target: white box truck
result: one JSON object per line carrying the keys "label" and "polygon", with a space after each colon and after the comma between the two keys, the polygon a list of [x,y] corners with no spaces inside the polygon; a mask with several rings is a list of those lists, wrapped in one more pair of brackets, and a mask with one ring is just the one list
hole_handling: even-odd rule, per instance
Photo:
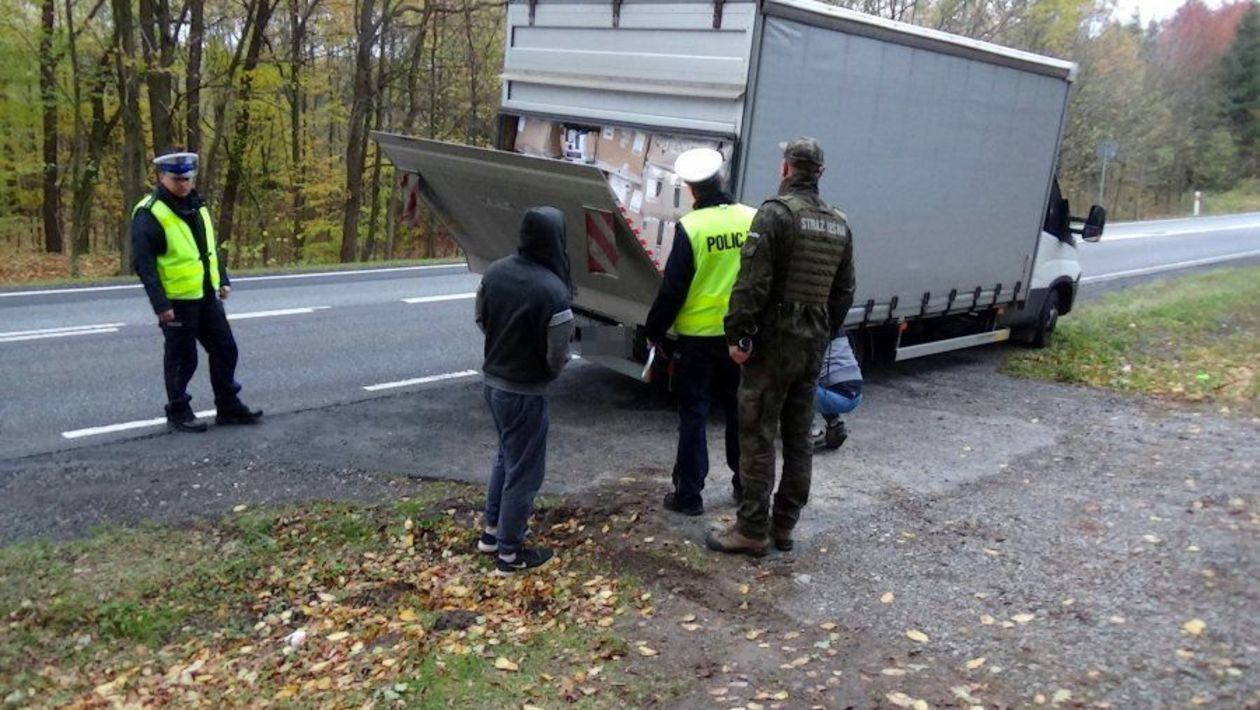
{"label": "white box truck", "polygon": [[520,217],[532,205],[553,205],[565,211],[582,357],[639,377],[646,354],[642,325],[658,288],[670,221],[689,209],[689,200],[664,163],[688,145],[714,145],[730,157],[730,185],[737,199],[754,207],[777,191],[781,141],[807,135],[822,143],[828,164],[820,186],[826,200],[846,211],[855,236],[857,295],[846,320],[864,357],[899,360],[1016,337],[1044,346],[1059,315],[1071,310],[1080,278],[1075,237],[1100,238],[1106,211],[1095,205],[1085,221],[1070,217],[1055,180],[1057,159],[1075,64],[804,0],[686,2],[653,0],[513,0],[508,4],[501,117],[496,149],[477,148],[385,133],[374,134],[385,153],[452,231],[474,271],[515,250]]}

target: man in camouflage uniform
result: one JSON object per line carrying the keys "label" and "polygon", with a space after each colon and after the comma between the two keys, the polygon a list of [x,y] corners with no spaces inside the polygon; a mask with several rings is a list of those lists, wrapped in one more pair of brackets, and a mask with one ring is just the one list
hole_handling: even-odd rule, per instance
{"label": "man in camouflage uniform", "polygon": [[[741,251],[741,266],[724,323],[730,356],[743,367],[738,396],[743,494],[734,525],[710,534],[706,541],[711,550],[760,556],[767,552],[769,536],[779,550],[793,548],[792,533],[809,494],[813,450],[809,432],[813,416],[816,382],[826,344],[841,327],[853,300],[855,287],[851,232],[844,214],[821,200],[817,183],[823,172],[823,151],[815,140],[801,137],[784,145],[779,194],[761,205]],[[780,430],[783,442],[783,471],[771,512],[776,430]]]}

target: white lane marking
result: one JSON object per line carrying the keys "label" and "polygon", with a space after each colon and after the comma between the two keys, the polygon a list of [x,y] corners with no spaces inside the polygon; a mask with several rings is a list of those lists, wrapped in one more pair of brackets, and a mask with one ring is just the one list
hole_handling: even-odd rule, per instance
{"label": "white lane marking", "polygon": [[481,373],[476,370],[461,371],[392,382],[364,386],[363,389],[367,391],[378,391],[382,390],[430,383],[433,382],[457,379],[462,379],[477,376]]}
{"label": "white lane marking", "polygon": [[[165,424],[167,418],[162,417],[152,419],[135,421],[96,427],[87,428],[63,432],[60,434],[67,439],[75,439],[84,437],[155,426]],[[215,414],[215,410],[195,411],[195,417],[206,417]]]}
{"label": "white lane marking", "polygon": [[37,335],[70,331],[93,330],[107,328],[118,328],[127,324],[118,321],[117,323],[92,324],[88,325],[55,327],[49,328],[20,331],[0,332],[0,338],[15,336]]}
{"label": "white lane marking", "polygon": [[315,307],[309,307],[249,312],[228,314],[228,320],[240,320],[278,316],[282,316],[315,313],[315,311],[329,309],[331,306],[319,306]]}
{"label": "white lane marking", "polygon": [[[338,271],[237,277],[232,279],[232,284],[259,281],[303,279],[321,277],[341,277],[359,274],[371,274],[431,270],[436,269],[468,268],[462,262],[453,264],[431,265]],[[34,290],[0,293],[0,298],[54,294],[124,290],[141,288],[141,284],[124,284],[120,285]]]}
{"label": "white lane marking", "polygon": [[1128,277],[1155,273],[1223,262],[1255,256],[1260,256],[1260,250],[1252,250],[1252,251],[1236,253],[1201,259],[1159,265],[1093,276],[1083,277],[1081,283],[1099,282]]}
{"label": "white lane marking", "polygon": [[106,328],[99,328],[27,335],[20,336],[0,337],[0,343],[6,343],[73,336],[112,333],[116,333],[119,329],[115,327],[110,327]]}
{"label": "white lane marking", "polygon": [[413,304],[429,303],[470,299],[475,298],[476,292],[468,292],[470,293],[447,294],[443,295],[419,297],[401,299],[404,303]]}
{"label": "white lane marking", "polygon": [[1105,230],[1101,242],[1109,242],[1160,237],[1187,236],[1203,234],[1204,235],[1228,231],[1238,231],[1251,229],[1260,231],[1260,224],[1235,224],[1233,225],[1192,227],[1182,228],[1166,228],[1153,231],[1140,231],[1128,234],[1122,233],[1109,235]]}

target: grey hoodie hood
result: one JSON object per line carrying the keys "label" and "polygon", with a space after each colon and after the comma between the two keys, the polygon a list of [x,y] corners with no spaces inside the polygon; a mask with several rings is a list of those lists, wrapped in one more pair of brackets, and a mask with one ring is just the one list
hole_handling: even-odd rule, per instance
{"label": "grey hoodie hood", "polygon": [[543,266],[558,276],[568,288],[572,289],[569,261],[566,246],[564,213],[555,207],[536,207],[528,210],[521,223],[519,254],[529,260]]}

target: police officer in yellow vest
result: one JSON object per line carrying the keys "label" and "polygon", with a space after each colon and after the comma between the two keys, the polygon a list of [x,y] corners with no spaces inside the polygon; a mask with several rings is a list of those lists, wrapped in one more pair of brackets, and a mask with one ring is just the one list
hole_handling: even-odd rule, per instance
{"label": "police officer in yellow vest", "polygon": [[146,291],[165,339],[164,376],[168,402],[166,409],[168,426],[180,432],[206,432],[206,424],[196,420],[186,388],[197,366],[197,342],[201,343],[208,355],[211,383],[215,398],[217,424],[254,424],[263,412],[247,408],[238,397],[240,386],[235,380],[238,351],[220,299],[227,299],[231,289],[224,263],[220,261],[209,211],[192,186],[199,165],[196,153],[170,152],[153,160],[159,179],[154,191],[140,200],[132,210],[131,236],[134,268]]}
{"label": "police officer in yellow vest", "polygon": [[[694,210],[679,221],[664,273],[664,280],[646,321],[646,337],[659,348],[672,350],[675,366],[675,384],[680,418],[678,447],[673,473],[673,491],[664,497],[665,509],[694,517],[704,512],[702,493],[709,466],[706,438],[706,425],[711,401],[715,396],[724,410],[726,422],[725,443],[727,463],[733,473],[732,484],[739,499],[739,449],[736,398],[740,370],[727,355],[723,323],[731,291],[740,267],[740,250],[756,210],[738,203],[724,189],[721,176],[723,158],[717,150],[695,149],[683,153],[676,160],[675,171],[688,185],[694,199]],[[669,346],[666,333],[671,329],[676,336],[676,346]]]}

